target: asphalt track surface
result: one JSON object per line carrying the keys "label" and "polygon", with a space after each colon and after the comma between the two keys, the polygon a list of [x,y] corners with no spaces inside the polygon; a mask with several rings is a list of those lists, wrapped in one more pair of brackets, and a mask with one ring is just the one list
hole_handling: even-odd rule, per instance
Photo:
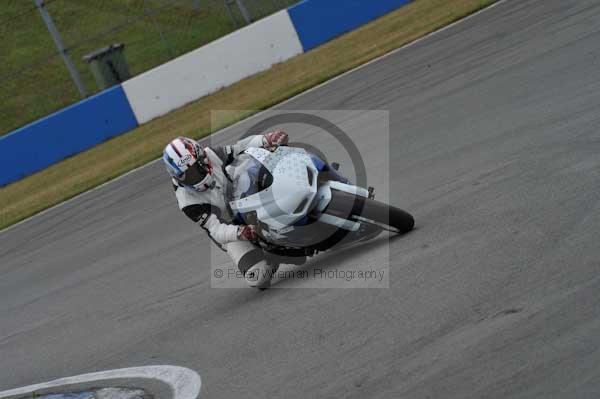
{"label": "asphalt track surface", "polygon": [[[389,242],[390,276],[388,289],[274,289],[261,293],[251,289],[210,289],[210,265],[199,255],[211,246],[205,236],[176,209],[171,188],[158,162],[0,234],[0,388],[4,389],[84,372],[150,364],[172,364],[190,367],[202,373],[204,398],[298,397],[445,398],[588,398],[600,396],[600,58],[600,2],[593,0],[509,0],[468,20],[283,105],[284,109],[389,109],[392,129],[389,148],[367,134],[371,121],[353,118],[344,125],[363,153],[371,181],[395,204],[416,215],[417,230]],[[329,267],[341,267],[352,260],[385,261],[386,239],[326,259]],[[390,154],[389,192],[381,178],[378,161]],[[219,143],[239,137],[245,125],[239,125],[215,138]],[[318,132],[307,138],[324,147]]]}

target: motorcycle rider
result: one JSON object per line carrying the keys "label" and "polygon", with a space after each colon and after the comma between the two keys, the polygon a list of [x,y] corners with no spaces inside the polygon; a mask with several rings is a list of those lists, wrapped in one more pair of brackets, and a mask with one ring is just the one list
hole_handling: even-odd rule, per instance
{"label": "motorcycle rider", "polygon": [[228,201],[226,193],[229,192],[232,181],[225,168],[233,162],[240,153],[251,147],[259,147],[272,150],[279,146],[288,145],[288,135],[280,129],[263,135],[255,135],[247,137],[234,144],[220,147],[202,147],[193,138],[179,137],[167,144],[163,152],[163,160],[171,177],[179,207],[188,217],[206,231],[211,239],[227,252],[250,286],[261,288],[270,282],[270,266],[264,258],[262,249],[253,243],[257,240],[256,225],[238,225],[234,223],[232,216],[228,209]]}

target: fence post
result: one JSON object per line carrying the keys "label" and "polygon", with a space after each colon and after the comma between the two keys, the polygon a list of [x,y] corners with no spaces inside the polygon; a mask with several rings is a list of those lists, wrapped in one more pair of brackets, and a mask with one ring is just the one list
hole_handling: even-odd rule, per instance
{"label": "fence post", "polygon": [[244,3],[243,0],[236,0],[236,2],[241,13],[247,24],[250,24],[252,21],[252,17]]}
{"label": "fence post", "polygon": [[72,61],[68,54],[68,52],[63,43],[59,32],[45,6],[44,0],[33,0],[40,13],[46,25],[48,30],[54,41],[59,53],[61,56],[82,98],[87,97],[85,86],[78,71]]}
{"label": "fence post", "polygon": [[167,53],[171,58],[175,57],[175,52],[171,47],[168,41],[164,35],[162,30],[161,30],[160,26],[154,16],[154,14],[150,9],[149,11],[147,0],[143,0],[144,12],[146,14],[157,31],[159,35],[160,39],[164,45],[167,51]]}
{"label": "fence post", "polygon": [[224,3],[228,14],[235,28],[237,28],[239,24],[238,23],[237,19],[236,19],[232,9],[232,5],[234,1],[235,0],[224,0]]}

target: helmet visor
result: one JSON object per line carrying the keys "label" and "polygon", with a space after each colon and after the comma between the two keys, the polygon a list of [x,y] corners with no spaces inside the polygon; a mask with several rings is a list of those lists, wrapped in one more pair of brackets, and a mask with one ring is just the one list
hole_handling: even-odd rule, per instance
{"label": "helmet visor", "polygon": [[195,162],[192,166],[189,167],[179,179],[184,185],[191,186],[195,186],[203,181],[206,177],[208,173],[207,169],[205,167],[201,166],[199,162]]}

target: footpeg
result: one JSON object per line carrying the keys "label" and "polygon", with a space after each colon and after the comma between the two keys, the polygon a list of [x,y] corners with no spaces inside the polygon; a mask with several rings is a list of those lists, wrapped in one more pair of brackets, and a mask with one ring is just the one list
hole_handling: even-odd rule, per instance
{"label": "footpeg", "polygon": [[340,165],[340,164],[336,162],[332,162],[331,165],[332,169],[337,170],[335,171],[339,171]]}
{"label": "footpeg", "polygon": [[368,188],[368,198],[370,199],[374,199],[375,197],[374,191],[374,187],[370,186]]}

